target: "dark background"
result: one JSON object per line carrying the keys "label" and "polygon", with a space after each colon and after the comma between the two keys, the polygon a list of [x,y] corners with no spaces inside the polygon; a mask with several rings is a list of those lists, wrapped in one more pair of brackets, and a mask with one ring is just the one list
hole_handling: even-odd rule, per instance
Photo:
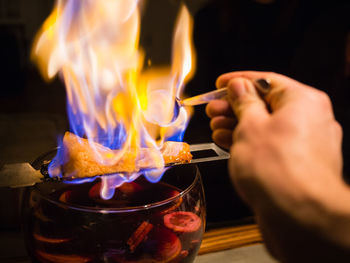
{"label": "dark background", "polygon": [[[350,148],[348,135],[350,126],[348,115],[350,110],[349,95],[350,81],[350,5],[349,1],[247,0],[188,0],[187,3],[195,19],[194,30],[194,41],[197,52],[197,70],[193,80],[187,85],[186,92],[190,96],[215,89],[215,79],[222,73],[239,70],[251,70],[272,71],[284,74],[328,93],[333,102],[336,119],[342,124],[344,131],[344,176],[348,179]],[[63,84],[57,79],[50,83],[44,82],[35,67],[29,59],[30,48],[36,31],[51,11],[53,4],[53,0],[0,0],[0,164],[16,162],[31,162],[39,155],[55,147],[57,135],[68,129],[65,110],[65,92]],[[225,161],[211,164],[202,164],[201,169],[207,195],[209,227],[236,222],[248,217],[252,214],[237,197],[227,175]],[[180,1],[170,0],[148,0],[142,20],[141,43],[154,64],[165,64],[169,62],[172,30]],[[4,230],[19,230],[18,204],[22,190],[0,189],[0,228]],[[185,135],[185,140],[190,143],[210,142],[211,138],[208,119],[204,113],[204,106],[199,106],[196,110]]]}

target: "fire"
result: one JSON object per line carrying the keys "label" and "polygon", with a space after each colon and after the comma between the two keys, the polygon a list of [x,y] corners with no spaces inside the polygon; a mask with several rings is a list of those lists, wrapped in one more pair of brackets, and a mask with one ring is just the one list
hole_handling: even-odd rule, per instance
{"label": "fire", "polygon": [[[32,49],[32,58],[36,63],[45,79],[49,80],[59,75],[64,81],[67,93],[68,114],[71,131],[80,137],[87,138],[98,162],[105,165],[114,165],[127,152],[133,152],[138,160],[143,158],[141,148],[150,148],[152,153],[150,166],[158,168],[145,174],[146,178],[154,182],[159,180],[164,170],[164,161],[159,150],[166,140],[182,140],[182,135],[188,123],[188,112],[182,107],[178,119],[173,120],[175,97],[181,98],[184,86],[194,73],[194,51],[191,38],[192,32],[192,19],[186,7],[181,5],[173,36],[173,45],[172,64],[166,68],[151,68],[146,70],[143,68],[145,55],[139,44],[140,22],[140,1],[134,0],[57,0],[54,9],[38,33]],[[130,174],[117,174],[112,177],[103,177],[102,197],[107,198],[113,195],[114,188],[125,182],[135,180],[140,174],[136,171]],[[54,159],[50,168],[50,176],[60,176],[59,168],[65,161],[59,152]],[[105,152],[106,147],[119,150]]]}

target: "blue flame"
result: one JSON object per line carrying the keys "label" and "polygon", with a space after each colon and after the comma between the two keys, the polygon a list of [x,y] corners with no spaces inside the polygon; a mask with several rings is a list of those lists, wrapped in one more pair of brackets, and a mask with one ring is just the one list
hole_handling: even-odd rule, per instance
{"label": "blue flame", "polygon": [[166,136],[166,141],[173,141],[182,142],[183,140],[184,135],[185,131],[186,130],[181,130],[177,132],[171,136],[167,137]]}
{"label": "blue flame", "polygon": [[147,171],[144,173],[144,177],[150,182],[152,183],[156,183],[159,182],[167,169],[168,168],[164,168],[162,169],[156,169]]}
{"label": "blue flame", "polygon": [[98,176],[93,176],[95,177],[78,178],[76,178],[72,180],[65,180],[64,182],[68,184],[80,184],[92,182],[96,180],[96,179],[100,177]]}

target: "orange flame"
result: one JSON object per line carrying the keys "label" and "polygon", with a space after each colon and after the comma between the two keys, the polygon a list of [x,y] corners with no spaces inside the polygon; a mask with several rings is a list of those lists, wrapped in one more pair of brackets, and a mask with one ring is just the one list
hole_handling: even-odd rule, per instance
{"label": "orange flame", "polygon": [[[147,147],[156,150],[152,157],[152,166],[159,168],[159,172],[150,176],[159,179],[164,162],[159,151],[164,141],[175,134],[183,132],[188,122],[188,114],[185,109],[181,107],[179,116],[175,121],[171,122],[174,112],[175,97],[181,97],[184,85],[192,77],[194,70],[194,51],[191,38],[192,32],[192,19],[186,7],[182,4],[176,24],[173,39],[173,49],[172,64],[168,69],[162,68],[155,68],[146,71],[142,69],[145,55],[139,46],[140,18],[139,0],[125,0],[121,1],[109,0],[57,0],[55,8],[45,22],[36,37],[32,51],[32,58],[37,64],[44,78],[49,80],[59,74],[63,77],[67,91],[68,113],[72,132],[81,137],[87,137],[98,161],[106,165],[111,165],[117,162],[125,151],[133,151],[141,158],[140,147]],[[96,143],[112,148],[119,148],[118,154],[113,155],[104,153],[101,147],[96,147]]]}

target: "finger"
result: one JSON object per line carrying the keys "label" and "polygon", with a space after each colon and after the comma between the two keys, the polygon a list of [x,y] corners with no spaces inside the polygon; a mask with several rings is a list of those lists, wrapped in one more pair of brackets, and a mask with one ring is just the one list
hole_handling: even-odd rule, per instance
{"label": "finger", "polygon": [[235,71],[237,72],[232,72],[223,74],[217,78],[216,82],[216,86],[217,88],[221,88],[226,87],[229,81],[233,78],[242,77],[240,78],[245,78],[249,79],[253,81],[259,79],[268,79],[273,82],[272,83],[272,84],[279,83],[283,83],[286,85],[296,85],[296,84],[300,85],[301,83],[293,79],[292,79],[280,74],[272,72],[247,71]]}
{"label": "finger", "polygon": [[217,116],[213,118],[212,119],[210,122],[210,127],[212,131],[219,129],[226,129],[233,130],[236,124],[237,124],[237,120],[235,118],[222,116]]}
{"label": "finger", "polygon": [[266,107],[266,105],[257,92],[253,83],[251,80],[244,78],[238,77],[230,80],[227,85],[228,91],[228,99],[235,113],[236,117],[240,120],[245,116],[249,116],[254,118],[258,120],[269,117],[269,113]]}
{"label": "finger", "polygon": [[213,141],[218,145],[223,148],[228,149],[231,147],[232,143],[232,130],[226,129],[218,129],[213,132],[212,137]]}
{"label": "finger", "polygon": [[305,92],[316,89],[310,87],[295,80],[279,74],[271,72],[244,71],[243,71],[233,72],[224,74],[219,77],[216,82],[217,87],[220,88],[227,86],[232,79],[237,78],[246,78],[253,82],[259,79],[268,79],[270,83],[271,88],[268,94],[263,98],[270,107],[273,112],[283,107],[293,101],[299,101],[305,97]]}
{"label": "finger", "polygon": [[207,106],[206,107],[206,113],[208,116],[208,117],[212,118],[216,116],[224,115],[228,117],[233,117],[234,115],[230,103],[226,100],[214,100],[210,102],[209,102]]}

